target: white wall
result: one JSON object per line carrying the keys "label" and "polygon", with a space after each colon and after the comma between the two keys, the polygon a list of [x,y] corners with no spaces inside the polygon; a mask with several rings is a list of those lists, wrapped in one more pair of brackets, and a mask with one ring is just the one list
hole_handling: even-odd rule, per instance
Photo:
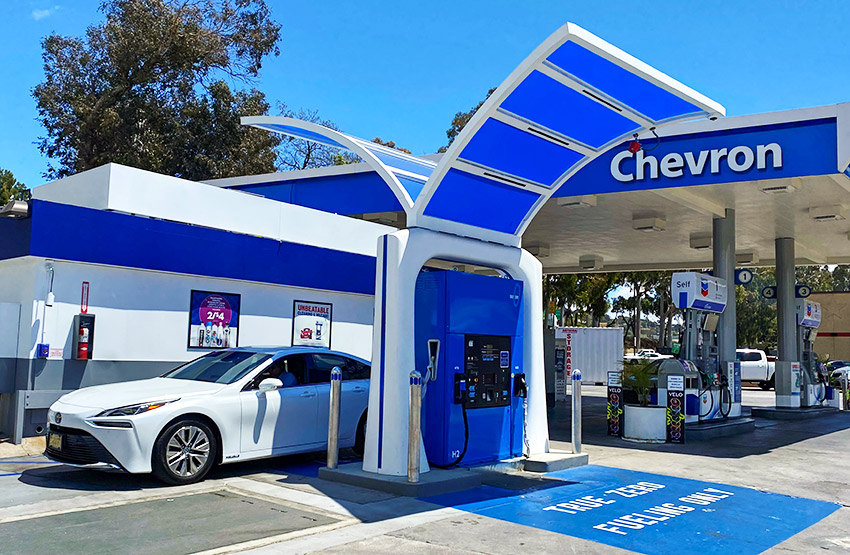
{"label": "white wall", "polygon": [[250,194],[168,176],[115,164],[108,164],[73,176],[36,187],[32,191],[33,198],[96,209],[119,211],[303,244],[372,256],[376,256],[377,241],[380,236],[393,232],[395,228],[273,200]]}
{"label": "white wall", "polygon": [[[35,273],[39,260],[30,257],[0,261],[0,303],[19,306],[19,321],[13,321],[12,311],[7,307],[0,320],[0,336],[8,337],[3,342],[5,346],[0,357],[10,358],[15,356],[24,357],[34,351],[37,335],[37,331],[33,328],[33,324],[39,317],[33,316],[35,308]],[[17,337],[17,347],[13,348],[8,338],[11,328]],[[40,263],[43,269],[43,259]]]}
{"label": "white wall", "polygon": [[[62,261],[51,261],[55,269],[54,289],[55,305],[45,309],[42,302],[47,293],[47,275],[44,259],[38,259],[31,265],[35,275],[21,276],[15,286],[6,284],[0,291],[16,291],[24,306],[31,306],[32,313],[22,317],[20,355],[33,357],[41,327],[41,313],[45,312],[44,340],[53,349],[62,348],[64,359],[70,358],[72,346],[71,332],[74,315],[79,313],[82,281],[90,282],[89,313],[96,315],[94,350],[94,360],[133,361],[182,361],[194,358],[207,351],[188,348],[190,290],[197,290],[241,294],[238,346],[263,345],[291,345],[291,322],[294,299],[333,303],[332,347],[367,359],[371,358],[371,342],[374,299],[369,295],[340,293],[225,279],[203,277]],[[4,283],[7,269],[14,261],[1,261],[0,278]]]}

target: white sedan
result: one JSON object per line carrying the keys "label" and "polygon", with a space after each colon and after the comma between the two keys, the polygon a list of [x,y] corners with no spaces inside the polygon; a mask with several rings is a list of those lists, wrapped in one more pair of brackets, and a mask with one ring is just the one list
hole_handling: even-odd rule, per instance
{"label": "white sedan", "polygon": [[647,349],[639,350],[637,354],[625,355],[624,359],[630,362],[659,360],[673,358],[673,355],[664,355],[657,352],[653,350]]}
{"label": "white sedan", "polygon": [[48,415],[47,457],[58,462],[86,467],[119,469],[132,473],[152,473],[169,484],[185,484],[200,481],[213,465],[281,455],[324,450],[327,446],[331,370],[337,366],[343,371],[339,439],[339,447],[352,447],[361,452],[364,444],[370,368],[368,362],[344,353],[319,349],[279,348],[241,348],[212,352],[156,378],[89,387],[66,394],[50,407]]}

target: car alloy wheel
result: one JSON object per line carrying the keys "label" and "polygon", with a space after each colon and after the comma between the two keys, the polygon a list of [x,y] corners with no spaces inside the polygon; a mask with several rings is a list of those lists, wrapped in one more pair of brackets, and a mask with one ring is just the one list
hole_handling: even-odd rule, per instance
{"label": "car alloy wheel", "polygon": [[166,461],[169,468],[174,475],[184,478],[192,478],[204,468],[210,455],[210,441],[203,429],[193,425],[184,425],[175,430],[168,441],[166,451]]}

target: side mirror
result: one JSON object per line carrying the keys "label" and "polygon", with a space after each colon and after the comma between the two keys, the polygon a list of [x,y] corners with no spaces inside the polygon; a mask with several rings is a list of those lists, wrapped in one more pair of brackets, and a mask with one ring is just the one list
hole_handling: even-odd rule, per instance
{"label": "side mirror", "polygon": [[282,381],[276,378],[266,378],[260,382],[258,389],[259,389],[259,392],[264,393],[281,389],[283,385]]}

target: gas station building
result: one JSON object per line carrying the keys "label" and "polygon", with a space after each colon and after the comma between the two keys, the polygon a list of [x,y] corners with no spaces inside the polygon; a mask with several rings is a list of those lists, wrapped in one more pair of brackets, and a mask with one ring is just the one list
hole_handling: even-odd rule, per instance
{"label": "gas station building", "polygon": [[[413,156],[304,121],[262,116],[245,118],[245,124],[355,152],[364,162],[350,165],[194,183],[175,180],[176,194],[163,186],[144,195],[132,190],[131,184],[146,179],[133,169],[97,169],[33,190],[34,201],[13,220],[0,220],[7,232],[0,241],[0,270],[37,276],[39,286],[24,292],[4,284],[0,303],[36,307],[23,313],[13,341],[17,363],[0,366],[0,423],[21,431],[86,368],[69,358],[68,320],[59,325],[51,346],[64,345],[50,365],[55,379],[40,378],[38,349],[48,276],[40,268],[48,259],[145,270],[156,275],[201,275],[205,278],[286,286],[273,292],[288,303],[304,294],[333,299],[347,314],[336,334],[342,348],[371,351],[372,371],[364,471],[398,477],[408,472],[408,373],[416,369],[447,397],[422,417],[458,423],[461,414],[449,399],[463,406],[463,425],[475,426],[471,391],[472,375],[502,386],[485,389],[487,410],[505,408],[499,424],[511,440],[500,446],[480,446],[494,459],[549,452],[543,365],[542,274],[643,270],[712,268],[714,277],[733,285],[737,267],[776,266],[779,358],[776,383],[800,360],[795,309],[795,265],[850,263],[850,169],[850,104],[726,118],[722,106],[569,23],[540,45],[490,97],[443,156]],[[464,328],[456,305],[445,308],[448,325],[435,369],[429,367],[415,314],[424,267],[511,279],[511,288],[492,292],[515,310],[492,309],[508,321]],[[143,239],[149,233],[173,237],[200,234],[182,245],[183,253],[214,239],[235,253],[250,245],[250,255],[222,268],[201,257],[190,258],[203,272],[186,265],[177,251],[164,267],[152,256],[125,257],[126,252],[159,246]],[[53,210],[54,217],[94,223],[118,237],[93,250],[62,245],[50,219],[39,216]],[[732,292],[717,325],[718,361],[735,361],[737,306]],[[152,376],[114,372],[114,363],[126,356],[108,344],[105,327],[95,359],[105,351],[113,358],[76,385]],[[253,336],[268,343],[273,319],[257,307]],[[480,368],[460,370],[474,343],[471,332],[483,342]],[[280,252],[270,254],[273,241],[312,268],[288,269]],[[158,299],[161,321],[179,328],[174,302]],[[181,335],[179,349],[144,360],[179,361],[191,356]],[[459,307],[487,287],[457,285]],[[224,220],[205,220],[191,203],[204,200]],[[144,320],[139,329],[152,340],[156,324]],[[429,440],[427,436],[419,464],[427,472]],[[290,327],[277,327],[282,344],[292,337]],[[323,256],[332,256],[335,266],[322,272]],[[123,180],[90,172],[126,172]],[[276,218],[268,230],[256,213]],[[120,292],[114,292],[111,309],[121,309]],[[250,267],[266,265],[271,255],[274,267],[264,272]],[[509,346],[498,347],[494,337],[509,338]],[[351,266],[358,270],[349,280],[341,279]],[[229,243],[239,233],[243,243]]]}

